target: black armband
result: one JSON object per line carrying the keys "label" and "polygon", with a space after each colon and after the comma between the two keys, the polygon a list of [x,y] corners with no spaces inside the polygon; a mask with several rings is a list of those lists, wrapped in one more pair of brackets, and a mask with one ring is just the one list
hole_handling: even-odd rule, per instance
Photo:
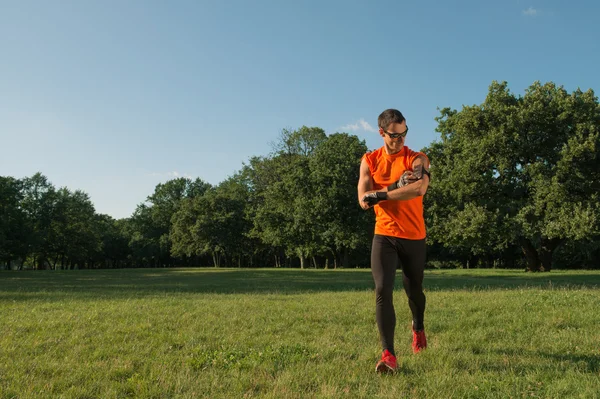
{"label": "black armband", "polygon": [[414,175],[416,176],[417,180],[419,180],[423,178],[423,175],[427,175],[430,179],[431,177],[429,171],[422,165],[416,165],[414,169]]}

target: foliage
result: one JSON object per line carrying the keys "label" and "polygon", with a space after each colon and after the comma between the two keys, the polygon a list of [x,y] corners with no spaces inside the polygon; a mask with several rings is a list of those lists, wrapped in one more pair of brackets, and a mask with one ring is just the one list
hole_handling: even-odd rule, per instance
{"label": "foliage", "polygon": [[[360,159],[367,150],[364,140],[346,133],[326,134],[322,128],[303,126],[297,129],[283,129],[269,155],[251,157],[241,170],[214,186],[200,179],[179,178],[160,183],[130,217],[119,220],[97,213],[87,193],[54,187],[41,172],[22,179],[0,176],[0,268],[56,269],[191,266],[204,265],[250,267],[261,266],[310,267],[368,267],[374,215],[358,206],[356,195]],[[431,160],[432,181],[424,199],[428,239],[428,265],[435,267],[478,267],[523,268],[534,271],[553,268],[600,267],[598,247],[600,239],[600,106],[593,90],[569,92],[553,83],[534,83],[521,97],[511,93],[506,83],[493,82],[483,103],[456,109],[444,108],[437,119],[440,138],[423,150]]]}
{"label": "foliage", "polygon": [[600,219],[599,193],[600,185],[600,107],[592,90],[585,92],[577,90],[570,94],[563,88],[550,83],[545,84],[535,83],[528,89],[523,97],[517,97],[508,90],[507,84],[494,82],[490,87],[487,99],[480,105],[466,106],[460,111],[444,108],[437,120],[441,139],[426,150],[431,156],[433,178],[428,201],[432,238],[456,252],[479,254],[502,251],[512,244],[519,244],[527,257],[529,270],[551,270],[553,251],[566,240],[577,240],[598,235]]}

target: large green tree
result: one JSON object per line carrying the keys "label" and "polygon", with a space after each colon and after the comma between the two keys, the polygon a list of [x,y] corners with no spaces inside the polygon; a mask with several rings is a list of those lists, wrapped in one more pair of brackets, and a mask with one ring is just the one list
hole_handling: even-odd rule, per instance
{"label": "large green tree", "polygon": [[451,248],[462,250],[468,248],[475,253],[498,251],[512,243],[520,245],[527,260],[528,271],[550,270],[552,266],[552,255],[556,248],[567,239],[580,239],[598,234],[600,178],[600,110],[598,100],[593,91],[576,90],[571,93],[553,83],[541,84],[537,82],[527,89],[524,96],[516,96],[509,91],[506,83],[493,82],[483,104],[464,107],[459,111],[444,107],[437,119],[441,140],[427,149],[432,163],[431,203],[430,216],[433,227],[430,232],[434,239]]}
{"label": "large green tree", "polygon": [[26,227],[29,231],[27,245],[27,256],[32,258],[34,267],[38,269],[50,268],[49,257],[51,250],[51,225],[57,199],[56,189],[42,173],[36,173],[31,177],[23,179],[22,192],[23,197],[21,202],[21,206],[26,216]]}
{"label": "large green tree", "polygon": [[27,252],[27,245],[29,232],[27,228],[26,215],[21,206],[22,196],[22,181],[10,177],[6,177],[0,176],[0,267],[5,266],[10,267],[12,261],[19,259],[23,262]]}
{"label": "large green tree", "polygon": [[283,130],[279,142],[275,144],[275,153],[269,158],[253,158],[249,166],[252,170],[248,172],[254,197],[252,212],[253,225],[252,236],[258,238],[264,243],[276,248],[282,248],[288,257],[295,256],[299,259],[301,268],[305,268],[305,260],[324,250],[323,242],[318,234],[317,223],[313,216],[312,208],[316,190],[310,174],[310,160],[319,146],[328,138],[321,128],[304,126],[294,131]]}
{"label": "large green tree", "polygon": [[367,245],[373,229],[373,212],[364,212],[358,205],[356,193],[361,159],[367,150],[366,144],[355,136],[344,133],[336,133],[331,135],[317,147],[309,163],[311,174],[311,180],[314,190],[308,201],[313,226],[317,229],[320,240],[328,251],[334,255],[334,266],[340,258],[344,267],[348,267],[348,260],[349,251],[355,249],[361,245]]}
{"label": "large green tree", "polygon": [[77,267],[92,267],[94,258],[101,249],[100,232],[97,225],[97,215],[88,194],[78,190],[72,192],[66,188],[62,188],[56,191],[56,199],[49,231],[48,242],[50,250],[49,257],[52,269]]}
{"label": "large green tree", "polygon": [[105,267],[124,267],[128,265],[128,258],[130,254],[129,245],[129,241],[124,228],[128,221],[127,219],[115,220],[110,215],[99,214],[95,215],[96,222],[94,223],[99,241],[100,246],[99,251],[94,260]]}
{"label": "large green tree", "polygon": [[141,204],[137,209],[133,218],[135,231],[132,235],[132,245],[135,250],[134,255],[149,260],[154,264],[168,266],[172,264],[172,242],[171,233],[173,216],[179,209],[184,199],[201,196],[212,186],[199,178],[194,180],[187,178],[177,178],[157,185],[153,193],[147,199],[148,204]]}
{"label": "large green tree", "polygon": [[203,255],[210,255],[213,260],[213,265],[217,267],[227,264],[241,266],[243,257],[248,256],[250,252],[247,235],[250,225],[246,217],[246,206],[248,199],[247,188],[237,175],[226,180],[216,187],[206,191],[203,195],[185,199],[173,217],[172,237],[173,243],[172,254],[177,257],[189,257]]}
{"label": "large green tree", "polygon": [[160,242],[160,238],[163,237],[164,232],[159,225],[154,222],[151,207],[145,204],[139,204],[133,214],[128,220],[127,223],[123,226],[125,235],[128,239],[133,264],[138,267],[149,266],[154,267],[163,266],[163,262],[167,256],[161,249]]}

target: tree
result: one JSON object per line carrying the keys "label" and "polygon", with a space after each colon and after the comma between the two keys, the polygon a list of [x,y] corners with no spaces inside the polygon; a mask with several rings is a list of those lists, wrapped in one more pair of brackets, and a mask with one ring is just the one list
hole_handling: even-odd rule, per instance
{"label": "tree", "polygon": [[55,205],[57,198],[55,189],[45,176],[38,172],[30,178],[23,179],[22,192],[23,197],[21,203],[22,208],[26,216],[26,229],[28,229],[27,254],[33,258],[34,267],[39,269],[49,267],[48,258],[50,251],[50,243],[48,239]]}
{"label": "tree", "polygon": [[349,250],[355,249],[360,245],[369,242],[373,227],[373,213],[364,211],[358,206],[356,193],[361,159],[367,150],[366,144],[355,136],[344,133],[335,133],[329,137],[317,147],[309,162],[311,173],[311,178],[314,189],[309,208],[311,212],[310,216],[316,223],[321,242],[334,256],[334,265],[337,265],[337,259],[341,256],[343,266],[348,267],[348,256]]}
{"label": "tree", "polygon": [[12,261],[18,259],[24,260],[27,253],[28,230],[26,224],[26,215],[21,206],[21,201],[23,197],[21,190],[22,188],[22,181],[9,177],[4,177],[0,176],[0,267],[6,266],[10,267]]}
{"label": "tree", "polygon": [[466,106],[460,111],[444,108],[437,119],[441,140],[426,150],[430,154],[432,169],[433,228],[430,232],[436,240],[449,247],[470,248],[473,254],[505,248],[511,243],[519,244],[527,260],[529,271],[551,270],[553,251],[567,239],[579,239],[597,234],[600,217],[599,199],[600,185],[600,107],[592,89],[585,92],[578,90],[571,93],[553,83],[534,83],[521,98],[510,93],[506,83],[493,82],[482,105]]}
{"label": "tree", "polygon": [[91,259],[100,251],[101,247],[99,232],[96,226],[97,219],[94,207],[88,195],[80,190],[71,193],[67,188],[61,188],[56,192],[54,205],[46,243],[49,250],[48,255],[51,260],[51,269],[64,268],[70,268],[79,265],[83,267],[90,266]]}
{"label": "tree", "polygon": [[208,254],[212,257],[214,266],[218,267],[230,260],[237,259],[237,265],[241,266],[242,258],[249,253],[247,233],[249,229],[249,222],[246,218],[246,205],[248,198],[247,189],[238,178],[235,176],[226,180],[216,187],[207,191],[201,196],[185,199],[173,217],[172,241],[173,240],[172,255],[178,257],[188,257]]}
{"label": "tree", "polygon": [[144,204],[139,204],[131,217],[125,227],[125,234],[129,239],[129,245],[133,262],[138,267],[146,266],[157,267],[161,265],[161,249],[159,240],[163,232],[153,221],[151,208]]}
{"label": "tree", "polygon": [[96,261],[103,263],[107,267],[124,267],[127,263],[128,256],[130,255],[129,245],[129,241],[125,233],[124,225],[127,223],[127,219],[116,220],[108,215],[101,214],[97,214],[95,223],[97,235],[100,241],[100,249],[96,256]]}
{"label": "tree", "polygon": [[[142,204],[136,212],[135,218],[137,222],[138,232],[133,235],[134,243],[138,249],[144,248],[144,252],[151,249],[151,255],[149,252],[144,254],[144,259],[152,259],[153,264],[166,266],[172,264],[171,254],[172,250],[171,228],[173,215],[178,211],[184,199],[201,196],[212,186],[200,179],[193,180],[186,178],[177,178],[157,185],[153,194],[147,197],[148,205]],[[141,254],[138,250],[136,253]]]}
{"label": "tree", "polygon": [[247,172],[251,177],[251,185],[255,199],[251,210],[253,222],[252,236],[258,238],[264,243],[276,248],[282,248],[288,257],[297,256],[300,261],[300,267],[304,268],[306,259],[317,253],[322,249],[312,213],[311,206],[315,191],[313,183],[310,178],[310,168],[309,161],[318,147],[328,137],[321,128],[304,126],[296,131],[283,130],[280,140],[275,146],[276,152],[269,158],[253,158],[249,166],[254,170]]}
{"label": "tree", "polygon": [[256,240],[275,260],[275,267],[280,267],[282,263],[281,258],[284,253],[284,240],[280,233],[278,226],[280,219],[287,216],[278,212],[277,202],[273,198],[269,198],[268,192],[272,184],[280,180],[281,171],[279,165],[281,158],[265,157],[252,157],[247,165],[244,166],[240,174],[248,190],[248,204],[246,212],[247,217],[251,222],[251,228],[249,233],[249,237]]}
{"label": "tree", "polygon": [[320,144],[326,140],[326,135],[323,129],[316,127],[311,127],[303,126],[297,130],[283,129],[280,134],[279,141],[273,145],[276,154],[282,155],[283,154],[291,155],[292,154],[307,157],[314,153]]}

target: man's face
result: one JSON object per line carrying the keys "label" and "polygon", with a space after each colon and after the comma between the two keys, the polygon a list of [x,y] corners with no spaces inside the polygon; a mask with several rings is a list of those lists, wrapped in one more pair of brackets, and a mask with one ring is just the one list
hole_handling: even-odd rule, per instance
{"label": "man's face", "polygon": [[399,151],[403,148],[406,136],[408,129],[405,120],[401,123],[393,123],[389,125],[385,130],[381,128],[379,130],[380,135],[383,137],[385,143],[390,149]]}

